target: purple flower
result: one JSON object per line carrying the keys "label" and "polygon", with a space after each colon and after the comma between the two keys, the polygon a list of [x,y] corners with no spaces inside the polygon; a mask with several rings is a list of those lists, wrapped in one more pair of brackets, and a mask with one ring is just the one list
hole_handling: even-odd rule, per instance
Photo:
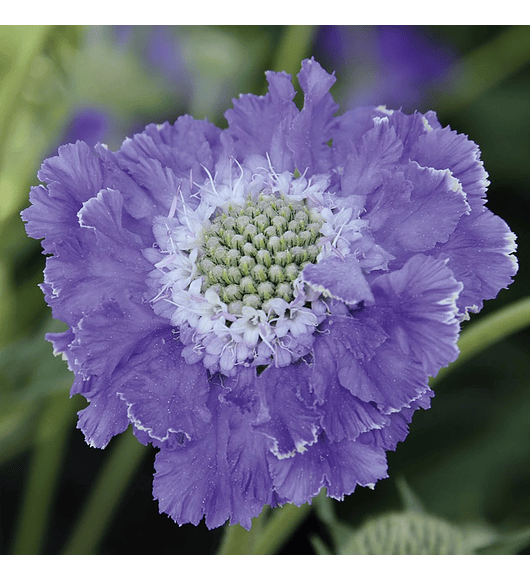
{"label": "purple flower", "polygon": [[111,37],[116,46],[128,52],[148,69],[154,78],[155,72],[161,75],[167,82],[167,88],[183,99],[189,99],[193,83],[193,79],[183,56],[178,27],[163,25],[118,25],[110,27],[112,33]]}
{"label": "purple flower", "polygon": [[358,485],[371,487],[387,475],[386,452],[405,439],[414,410],[430,406],[428,379],[456,358],[459,323],[509,284],[517,269],[514,236],[504,222],[484,207],[488,181],[475,143],[438,123],[434,113],[408,115],[380,107],[355,109],[339,117],[329,90],[335,80],[312,59],[304,61],[298,78],[306,97],[301,112],[293,103],[294,90],[288,74],[268,72],[269,92],[266,96],[242,95],[226,114],[229,126],[224,130],[184,115],[173,124],[149,125],[114,153],[99,144],[93,150],[82,142],[61,147],[58,156],[45,160],[38,177],[44,184],[31,189],[31,206],[23,212],[29,236],[40,239],[48,257],[42,288],[55,317],[69,324],[66,332],[47,336],[75,374],[72,394],[81,393],[90,403],[79,415],[79,426],[90,445],[101,448],[131,424],[140,442],[158,447],[153,491],[161,509],[180,524],[205,520],[210,529],[228,521],[248,527],[265,505],[304,504],[326,486],[329,497],[341,499]]}
{"label": "purple flower", "polygon": [[427,91],[435,82],[440,81],[456,58],[456,52],[454,48],[436,39],[429,39],[425,27],[418,26],[385,25],[381,26],[320,26],[315,46],[317,52],[323,55],[329,67],[338,71],[341,76],[341,99],[349,108],[377,103],[384,103],[388,106],[398,106],[409,109],[419,108],[424,103]]}
{"label": "purple flower", "polygon": [[102,140],[111,131],[112,123],[112,119],[109,113],[105,109],[96,107],[81,107],[75,111],[61,138],[61,143],[66,143],[75,142],[79,140],[85,141],[89,146],[93,146]]}

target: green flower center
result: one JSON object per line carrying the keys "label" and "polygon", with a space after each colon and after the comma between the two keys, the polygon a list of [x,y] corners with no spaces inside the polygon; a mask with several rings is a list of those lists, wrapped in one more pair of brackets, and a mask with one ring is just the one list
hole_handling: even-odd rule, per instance
{"label": "green flower center", "polygon": [[315,263],[321,248],[317,243],[324,220],[316,210],[308,208],[304,200],[296,200],[262,194],[255,200],[248,199],[244,206],[230,206],[222,213],[218,214],[204,231],[204,239],[197,263],[198,273],[204,277],[202,292],[213,286],[220,297],[228,306],[229,313],[240,314],[244,305],[257,309],[266,309],[266,301],[278,297],[290,302],[294,296],[293,282],[308,263]]}

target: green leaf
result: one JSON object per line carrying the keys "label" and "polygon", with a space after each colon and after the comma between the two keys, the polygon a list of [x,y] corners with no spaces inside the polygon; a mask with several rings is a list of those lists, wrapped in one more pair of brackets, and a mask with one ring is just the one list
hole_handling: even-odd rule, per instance
{"label": "green leaf", "polygon": [[127,431],[118,436],[112,444],[111,450],[108,454],[105,463],[99,472],[98,477],[91,490],[80,517],[76,524],[67,544],[64,550],[65,554],[95,554],[125,493],[142,461],[145,457],[148,447],[144,447],[134,436],[131,427]]}
{"label": "green leaf", "polygon": [[527,297],[510,304],[499,310],[466,327],[463,331],[458,342],[458,347],[460,351],[459,357],[447,367],[441,369],[435,377],[431,378],[430,385],[438,382],[449,373],[453,371],[470,358],[498,342],[530,325],[530,298]]}
{"label": "green leaf", "polygon": [[409,511],[423,513],[426,511],[420,499],[412,490],[408,485],[404,477],[400,475],[396,480],[396,484],[398,488],[398,491],[401,497],[404,511]]}
{"label": "green leaf", "polygon": [[13,316],[16,298],[11,277],[11,273],[4,260],[0,259],[0,347],[2,347],[8,343],[11,337],[11,329],[14,323],[14,316]]}
{"label": "green leaf", "polygon": [[58,395],[68,401],[68,392],[74,377],[61,357],[52,357],[52,345],[44,339],[45,332],[54,332],[62,330],[62,324],[50,319],[44,326],[37,329],[34,335],[15,342],[0,350],[0,461],[5,461],[26,449],[32,442],[35,418],[41,407],[51,395]]}
{"label": "green leaf", "polygon": [[33,441],[35,423],[40,406],[37,402],[29,403],[25,402],[16,404],[2,404],[0,415],[0,463],[4,464],[12,458],[23,452],[30,446]]}
{"label": "green leaf", "polygon": [[65,454],[69,431],[75,422],[76,416],[75,411],[79,410],[78,402],[68,398],[66,394],[59,393],[50,398],[38,417],[33,452],[28,476],[26,481],[21,510],[18,515],[14,544],[12,553],[29,555],[42,553],[45,547],[46,534],[49,519],[59,480],[61,465]]}
{"label": "green leaf", "polygon": [[400,513],[391,513],[368,520],[362,527],[355,531],[350,539],[341,547],[340,554],[376,555],[446,555],[469,554],[464,535],[460,529],[446,521],[434,516],[415,512],[402,512]]}
{"label": "green leaf", "polygon": [[337,518],[334,507],[335,501],[326,495],[325,487],[313,500],[315,514],[320,521],[324,523],[326,527],[336,551],[338,552],[342,546],[346,543],[353,533],[354,529],[348,525],[343,523]]}
{"label": "green leaf", "polygon": [[0,86],[0,225],[21,210],[28,196],[29,184],[35,183],[37,170],[47,152],[57,145],[57,141],[69,110],[69,94],[68,71],[76,52],[70,28],[49,26],[5,27],[16,40],[16,56],[10,59],[10,68],[3,77]]}
{"label": "green leaf", "polygon": [[333,555],[330,549],[323,541],[319,536],[311,536],[309,539],[314,550],[317,555]]}
{"label": "green leaf", "polygon": [[527,25],[508,26],[490,41],[478,47],[455,64],[448,72],[443,82],[436,86],[432,93],[432,101],[436,103],[436,108],[440,114],[450,114],[467,106],[480,96],[512,74],[527,65],[530,60],[530,35]]}
{"label": "green leaf", "polygon": [[484,547],[476,549],[475,553],[479,555],[515,555],[520,553],[521,551],[530,546],[530,528],[529,528],[516,532],[504,534],[496,541]]}

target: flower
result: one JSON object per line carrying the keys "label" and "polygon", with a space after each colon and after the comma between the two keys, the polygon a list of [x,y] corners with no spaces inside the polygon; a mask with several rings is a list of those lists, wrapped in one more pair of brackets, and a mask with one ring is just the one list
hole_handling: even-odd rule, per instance
{"label": "flower", "polygon": [[488,181],[477,146],[465,136],[441,126],[433,112],[408,114],[382,107],[353,109],[340,116],[329,91],[335,79],[313,59],[304,61],[298,77],[305,96],[301,112],[293,103],[294,90],[288,74],[268,72],[269,93],[264,96],[242,95],[227,112],[228,128],[221,130],[206,121],[182,116],[174,124],[152,125],[126,141],[117,152],[79,142],[61,147],[58,156],[45,160],[38,177],[45,184],[31,188],[31,206],[22,212],[29,236],[42,240],[47,261],[42,288],[55,317],[68,324],[66,332],[46,335],[75,374],[71,395],[80,393],[91,403],[79,413],[78,425],[90,445],[101,448],[131,424],[139,441],[159,447],[155,462],[154,493],[161,509],[180,524],[205,522],[212,529],[229,520],[248,528],[265,505],[304,504],[325,487],[329,496],[341,499],[358,485],[371,487],[387,475],[386,453],[406,438],[413,412],[430,406],[428,379],[456,358],[460,322],[509,284],[516,271],[515,237],[504,222],[484,207]]}
{"label": "flower", "polygon": [[[315,45],[315,54],[321,54],[327,66],[339,72],[341,79],[340,100],[349,108],[375,103],[383,103],[391,107],[395,105],[411,109],[420,107],[426,100],[433,86],[443,80],[457,56],[456,48],[439,40],[435,35],[430,39],[427,27],[419,26],[386,25],[374,26],[342,26],[329,25],[319,27]],[[356,66],[349,66],[354,61]]]}

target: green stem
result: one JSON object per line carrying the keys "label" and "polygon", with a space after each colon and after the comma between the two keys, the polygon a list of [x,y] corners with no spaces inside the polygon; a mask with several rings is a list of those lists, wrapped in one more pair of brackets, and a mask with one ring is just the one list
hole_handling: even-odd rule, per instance
{"label": "green stem", "polygon": [[245,555],[254,554],[254,548],[258,535],[262,533],[264,521],[264,511],[260,516],[254,519],[251,530],[247,531],[241,525],[225,525],[224,533],[221,544],[218,550],[218,555]]}
{"label": "green stem", "polygon": [[64,392],[60,391],[50,399],[41,414],[37,428],[35,445],[14,540],[13,553],[20,555],[33,555],[42,553],[49,515],[60,472],[60,468],[68,440],[68,432],[75,415],[75,407],[76,403],[69,399]]}
{"label": "green stem", "polygon": [[12,34],[17,31],[22,40],[18,47],[18,51],[16,59],[13,65],[3,80],[0,89],[0,158],[1,160],[6,138],[9,132],[9,129],[16,112],[16,103],[25,79],[34,59],[41,50],[50,32],[52,27],[48,25],[40,26],[31,25],[33,26],[16,26],[7,32]]}
{"label": "green stem", "polygon": [[285,506],[275,509],[270,520],[258,540],[255,547],[255,554],[262,555],[274,554],[280,549],[293,533],[309,515],[311,508],[311,504],[305,504],[299,507],[287,503]]}
{"label": "green stem", "polygon": [[130,430],[120,436],[101,471],[88,499],[74,531],[64,550],[64,554],[86,555],[95,553],[117,507],[136,470],[145,456],[147,449],[138,442]]}
{"label": "green stem", "polygon": [[297,507],[291,504],[287,504],[273,510],[268,520],[264,521],[268,511],[264,510],[258,518],[254,520],[251,530],[247,531],[238,525],[226,527],[224,537],[218,555],[268,555],[277,553],[287,540],[310,513],[311,505],[307,504]]}
{"label": "green stem", "polygon": [[300,69],[301,61],[309,56],[309,51],[316,27],[309,25],[293,25],[287,27],[276,51],[272,67],[273,71],[283,71],[294,76]]}
{"label": "green stem", "polygon": [[463,331],[458,342],[460,353],[458,359],[449,366],[440,370],[436,377],[431,379],[431,385],[439,381],[449,373],[475,355],[510,335],[530,325],[530,298],[524,298],[493,313],[474,323]]}

